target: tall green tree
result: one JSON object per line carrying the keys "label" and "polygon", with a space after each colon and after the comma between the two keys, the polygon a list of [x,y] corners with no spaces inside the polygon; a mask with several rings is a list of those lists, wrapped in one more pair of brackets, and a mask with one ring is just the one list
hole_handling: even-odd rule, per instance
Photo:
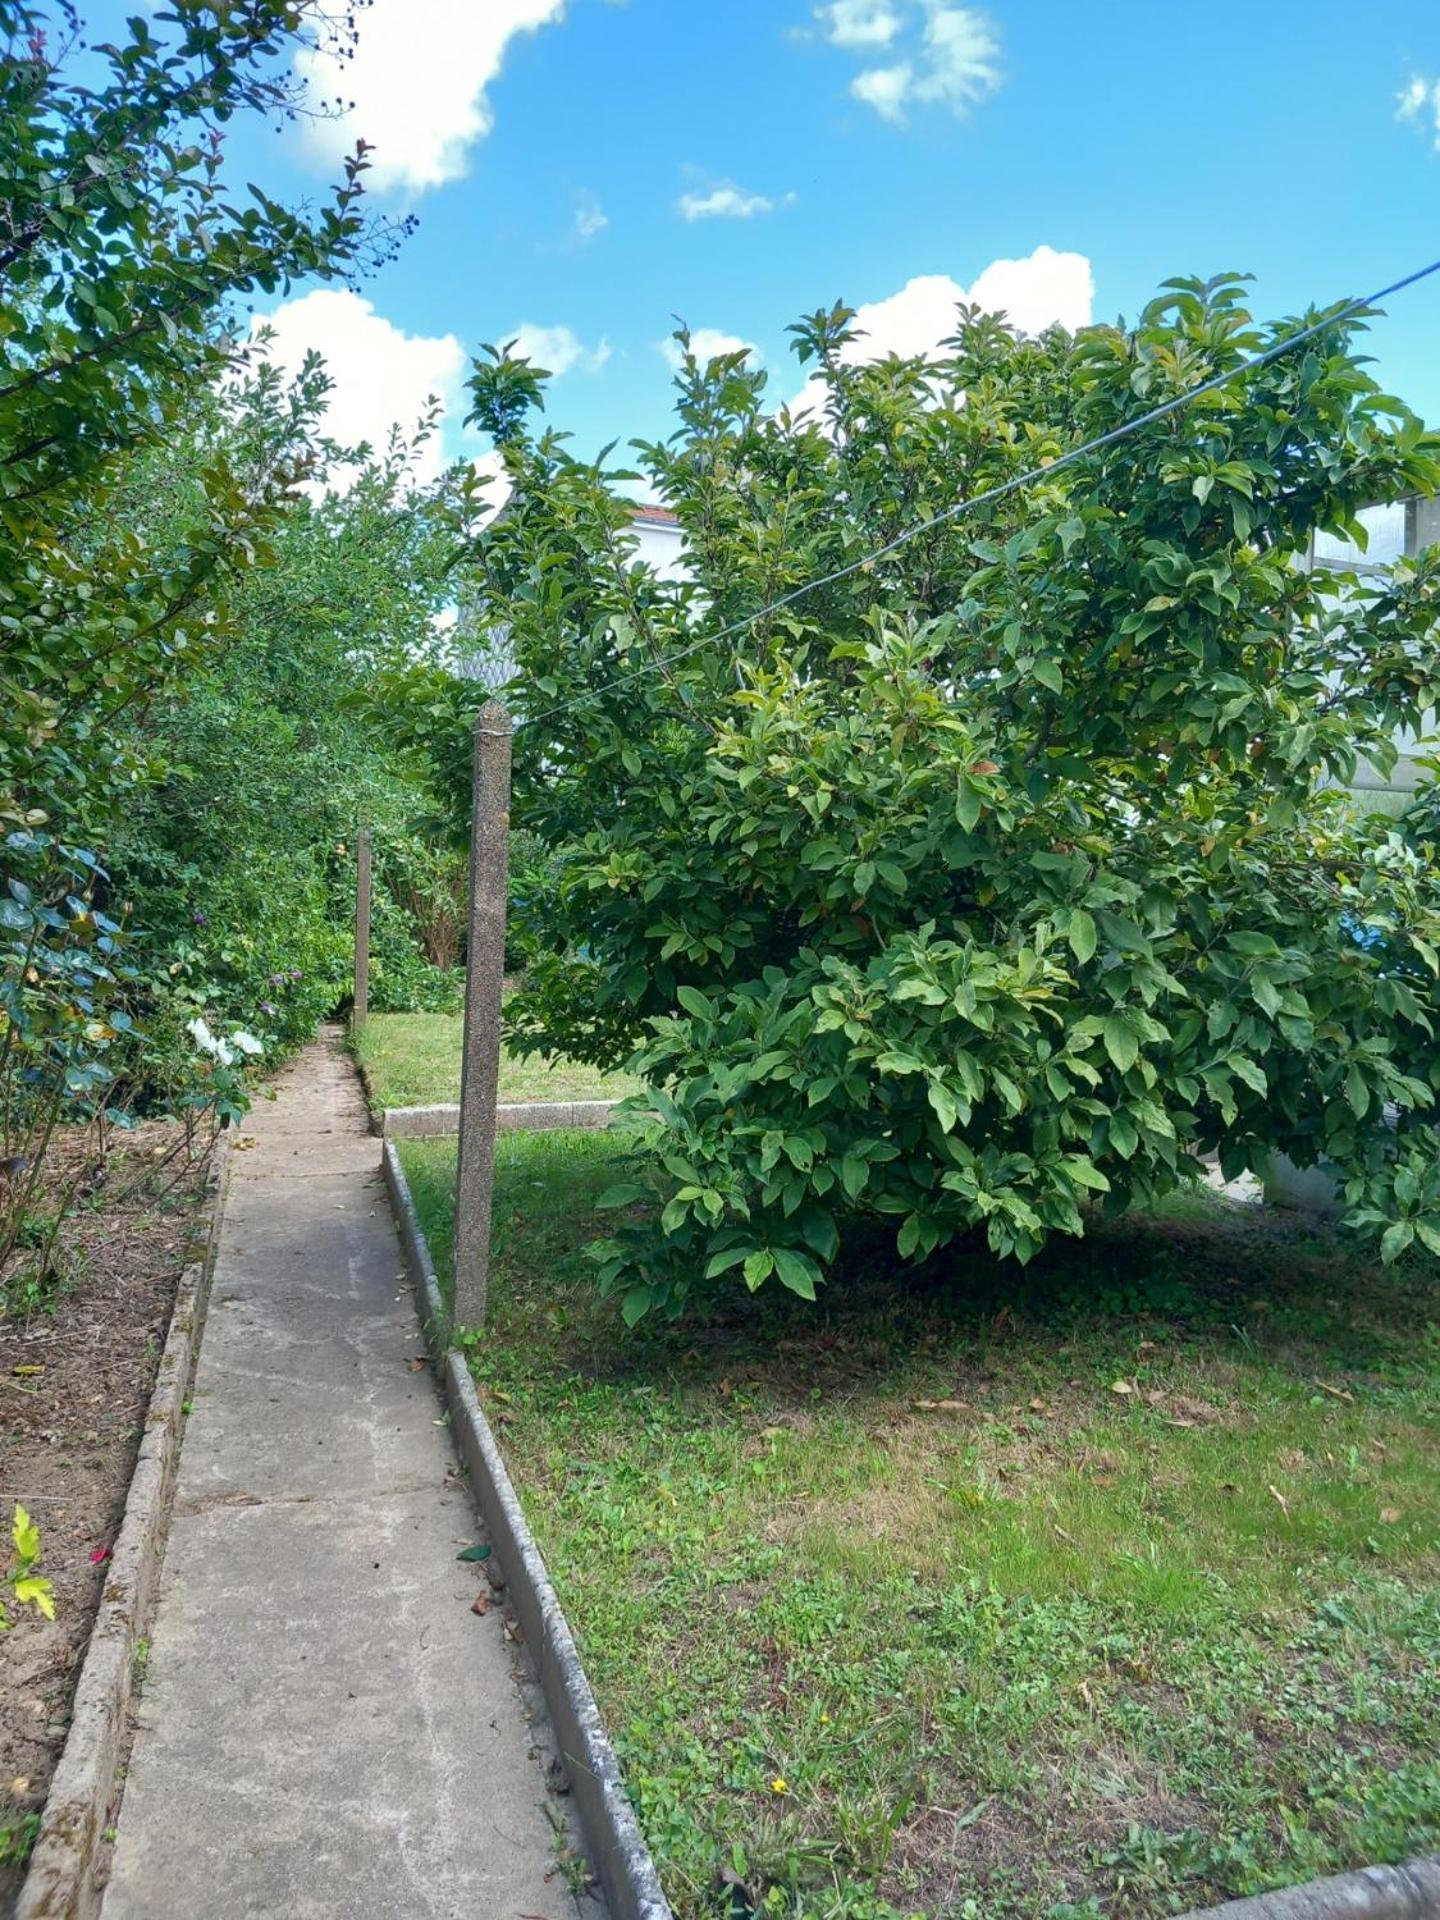
{"label": "tall green tree", "polygon": [[[228,640],[204,666],[153,703],[131,728],[129,751],[160,771],[139,792],[110,841],[112,892],[124,900],[165,983],[165,1029],[174,1039],[195,1012],[242,1023],[271,1043],[294,1045],[346,996],[353,961],[354,843],[361,826],[374,833],[380,882],[372,931],[373,1002],[377,1009],[451,991],[424,963],[414,918],[392,897],[388,880],[415,906],[423,903],[422,879],[433,863],[413,830],[435,807],[404,753],[372,722],[364,701],[375,678],[427,650],[447,594],[452,543],[441,513],[447,482],[425,489],[412,483],[416,443],[399,436],[377,456],[329,450],[328,486],[298,499],[269,539],[267,563],[247,571],[228,595]],[[152,452],[133,492],[161,519],[211,459],[214,443],[248,430],[231,392],[203,430],[192,425],[185,444]],[[137,498],[131,523],[148,523]]]}
{"label": "tall green tree", "polygon": [[[555,883],[532,906],[545,958],[512,1012],[520,1040],[607,1062],[635,1050],[654,1092],[651,1218],[622,1228],[599,1252],[629,1316],[678,1305],[700,1277],[777,1281],[808,1297],[847,1236],[882,1230],[907,1259],[979,1231],[997,1253],[1028,1259],[1053,1235],[1081,1233],[1087,1206],[1147,1204],[1190,1178],[1208,1150],[1233,1174],[1277,1151],[1340,1168],[1353,1222],[1382,1232],[1387,1256],[1418,1240],[1440,1252],[1440,926],[1433,821],[1361,818],[1340,791],[1362,754],[1382,763],[1440,697],[1436,556],[1403,563],[1385,583],[1306,570],[1312,529],[1356,533],[1360,506],[1436,489],[1440,443],[1365,373],[1353,316],[1250,374],[1243,362],[1317,317],[1260,327],[1232,277],[1170,283],[1135,324],[1027,339],[968,309],[938,354],[853,365],[851,312],[818,312],[791,331],[825,398],[818,418],[771,411],[764,375],[738,353],[682,366],[673,437],[638,449],[646,476],[683,525],[692,578],[666,583],[638,563],[618,479],[533,427],[534,370],[500,357],[475,368],[475,416],[501,447],[512,497],[472,544],[474,568],[520,667],[517,814],[557,850]],[[946,511],[1227,372],[1215,392],[973,514]]]}
{"label": "tall green tree", "polygon": [[361,215],[363,154],[356,153],[327,204],[290,210],[256,187],[233,194],[223,164],[225,127],[237,115],[297,111],[289,57],[332,24],[311,0],[243,0],[221,7],[183,0],[130,21],[115,42],[96,43],[69,4],[0,0],[0,825],[0,1161],[6,1162],[0,1260],[35,1180],[55,1118],[102,1101],[111,1075],[106,1056],[125,1022],[121,927],[97,889],[110,830],[154,770],[137,754],[133,720],[226,637],[225,584],[255,560],[307,461],[316,371],[257,415],[264,431],[226,445],[194,476],[185,519],[171,514],[163,543],[153,547],[122,509],[138,455],[178,434],[204,395],[233,373],[237,350],[226,326],[243,297],[363,267],[398,237]]}
{"label": "tall green tree", "polygon": [[237,114],[294,111],[287,57],[311,35],[321,9],[287,0],[251,0],[222,8],[180,0],[151,19],[135,17],[118,43],[89,43],[72,9],[0,0],[0,526],[0,708],[0,804],[10,819],[31,811],[84,816],[132,773],[117,757],[114,722],[176,676],[208,644],[206,597],[231,568],[247,564],[305,455],[305,436],[277,434],[267,467],[240,475],[222,460],[205,474],[187,536],[161,565],[119,525],[103,548],[93,537],[124,456],[177,431],[201,390],[230,371],[237,349],[223,325],[236,299],[360,267],[387,247],[391,236],[361,216],[363,155],[354,156],[332,201],[313,210],[291,211],[255,187],[234,197],[224,169],[224,127]]}

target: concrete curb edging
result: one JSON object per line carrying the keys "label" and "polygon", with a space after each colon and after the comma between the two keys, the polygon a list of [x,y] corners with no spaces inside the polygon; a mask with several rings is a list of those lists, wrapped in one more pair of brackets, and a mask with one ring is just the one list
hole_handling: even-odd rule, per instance
{"label": "concrete curb edging", "polygon": [[1182,1920],[1432,1920],[1440,1911],[1440,1855],[1422,1857],[1404,1865],[1362,1868],[1335,1877],[1240,1900],[1184,1916]]}
{"label": "concrete curb edging", "polygon": [[[593,1099],[564,1102],[528,1102],[497,1105],[497,1132],[573,1129],[603,1129],[609,1125],[618,1101]],[[384,1109],[380,1128],[384,1137],[430,1138],[458,1135],[460,1110],[458,1104],[442,1104]]]}
{"label": "concrete curb edging", "polygon": [[627,1796],[616,1758],[570,1629],[462,1356],[445,1348],[448,1318],[425,1237],[394,1143],[383,1144],[383,1171],[432,1358],[443,1384],[456,1441],[528,1649],[534,1660],[585,1838],[615,1920],[674,1920]]}
{"label": "concrete curb edging", "polygon": [[163,1556],[188,1396],[208,1305],[229,1169],[231,1134],[220,1134],[204,1184],[204,1249],[182,1270],[116,1540],[72,1704],[70,1726],[42,1814],[40,1830],[15,1911],[15,1920],[89,1920],[100,1911],[101,1890],[96,1884],[96,1867],[124,1742],[134,1684],[136,1651],[153,1609]]}

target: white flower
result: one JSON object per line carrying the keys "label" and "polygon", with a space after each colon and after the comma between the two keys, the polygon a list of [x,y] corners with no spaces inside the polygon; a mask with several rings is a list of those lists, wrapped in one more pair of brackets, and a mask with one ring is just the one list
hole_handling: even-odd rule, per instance
{"label": "white flower", "polygon": [[193,1038],[198,1049],[214,1057],[218,1057],[221,1043],[213,1033],[202,1016],[196,1016],[187,1023],[186,1030]]}
{"label": "white flower", "polygon": [[186,1029],[193,1038],[198,1049],[226,1067],[233,1065],[239,1055],[258,1057],[264,1052],[263,1045],[254,1035],[243,1029],[237,1029],[226,1039],[216,1035],[202,1016],[197,1016],[187,1023]]}
{"label": "white flower", "polygon": [[190,1033],[199,1051],[208,1055],[225,1067],[233,1065],[236,1057],[235,1045],[243,1042],[242,1050],[248,1053],[261,1051],[258,1043],[248,1034],[236,1034],[228,1041],[217,1036],[210,1028],[203,1016],[197,1016],[187,1023],[186,1031]]}

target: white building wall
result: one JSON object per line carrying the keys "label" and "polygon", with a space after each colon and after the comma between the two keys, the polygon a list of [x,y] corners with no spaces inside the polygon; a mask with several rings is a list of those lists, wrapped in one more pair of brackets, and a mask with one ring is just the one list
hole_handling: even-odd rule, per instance
{"label": "white building wall", "polygon": [[651,567],[661,579],[668,581],[685,579],[688,575],[682,530],[676,523],[645,518],[643,512],[636,515],[634,529],[638,542],[636,558]]}

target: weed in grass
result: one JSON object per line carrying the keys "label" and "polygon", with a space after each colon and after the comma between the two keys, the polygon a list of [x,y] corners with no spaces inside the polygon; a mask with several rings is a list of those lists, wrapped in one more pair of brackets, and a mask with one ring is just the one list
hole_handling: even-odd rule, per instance
{"label": "weed in grass", "polygon": [[[602,1135],[503,1138],[498,1157],[490,1324],[469,1355],[614,1733],[641,1821],[683,1920],[743,1909],[804,1920],[982,1913],[986,1920],[1152,1916],[1439,1845],[1440,1527],[1434,1507],[1440,1367],[1435,1264],[1372,1269],[1333,1237],[1198,1197],[1050,1252],[1022,1275],[973,1251],[918,1273],[852,1259],[816,1307],[762,1294],[677,1324],[626,1332],[595,1290],[583,1249],[617,1149]],[[414,1142],[401,1152],[443,1276],[448,1272],[452,1145]]]}

